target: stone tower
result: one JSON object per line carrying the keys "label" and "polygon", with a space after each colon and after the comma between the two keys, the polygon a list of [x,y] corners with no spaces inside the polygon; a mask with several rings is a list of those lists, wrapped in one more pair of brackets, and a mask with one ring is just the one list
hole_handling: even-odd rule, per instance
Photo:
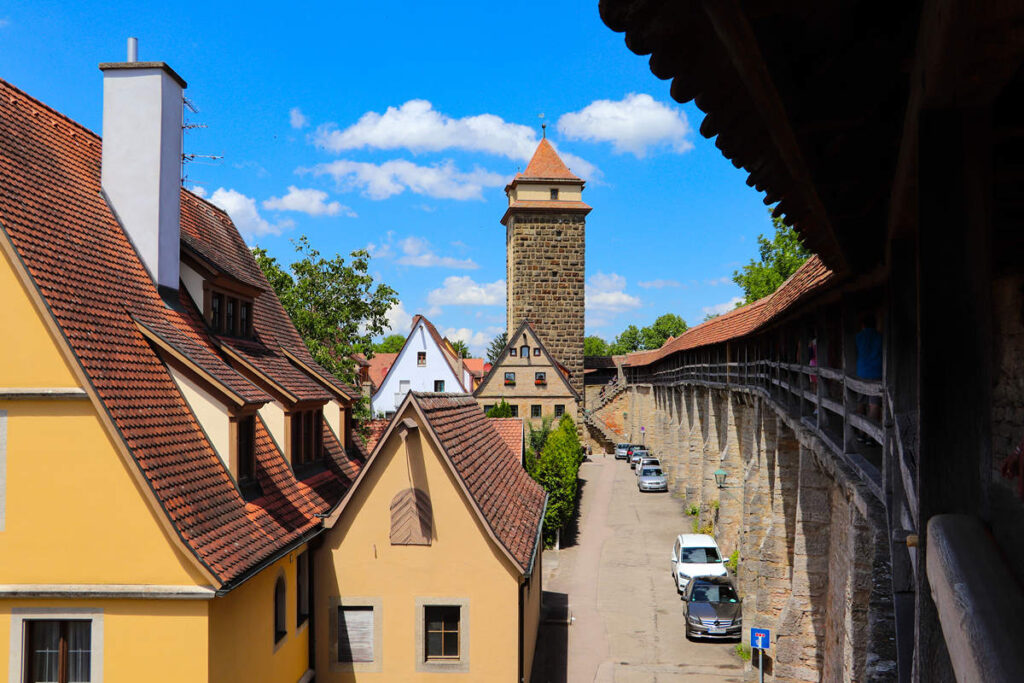
{"label": "stone tower", "polygon": [[570,371],[570,384],[583,396],[585,218],[592,208],[581,200],[585,183],[568,169],[545,137],[523,173],[517,174],[506,188],[509,204],[501,223],[506,226],[507,266],[507,329],[514,330],[524,319],[529,320],[551,354]]}

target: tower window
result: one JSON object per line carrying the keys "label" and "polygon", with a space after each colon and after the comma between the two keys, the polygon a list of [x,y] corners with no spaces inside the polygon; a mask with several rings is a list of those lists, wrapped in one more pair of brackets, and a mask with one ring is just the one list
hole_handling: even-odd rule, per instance
{"label": "tower window", "polygon": [[553,200],[557,200],[559,197],[559,190],[556,188],[552,188],[550,191],[550,199]]}

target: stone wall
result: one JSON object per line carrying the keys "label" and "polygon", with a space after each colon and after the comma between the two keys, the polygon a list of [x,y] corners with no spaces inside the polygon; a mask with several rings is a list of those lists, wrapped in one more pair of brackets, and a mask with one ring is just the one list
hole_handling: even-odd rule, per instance
{"label": "stone wall", "polygon": [[512,331],[525,319],[530,320],[549,352],[570,371],[570,382],[579,394],[583,395],[584,288],[585,258],[585,218],[577,214],[544,214],[523,213],[510,216],[507,227],[507,327]]}
{"label": "stone wall", "polygon": [[[681,498],[680,528],[711,526],[725,556],[738,552],[737,587],[744,599],[744,641],[752,625],[771,628],[776,641],[767,659],[766,681],[821,681],[893,680],[895,670],[890,575],[883,509],[861,483],[831,456],[829,449],[783,410],[759,394],[687,385],[672,387],[633,385],[628,390],[628,429],[636,434],[643,425],[648,447],[661,459],[673,494]],[[727,471],[725,487],[719,489],[713,477],[716,469]],[[757,670],[747,665],[745,680],[756,680]],[[690,505],[699,511],[695,517],[686,517]]]}

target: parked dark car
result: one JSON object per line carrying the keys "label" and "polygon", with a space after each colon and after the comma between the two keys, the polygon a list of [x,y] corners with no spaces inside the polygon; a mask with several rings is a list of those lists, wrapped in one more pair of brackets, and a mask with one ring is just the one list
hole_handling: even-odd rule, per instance
{"label": "parked dark car", "polygon": [[686,638],[740,639],[742,632],[742,603],[729,577],[699,577],[690,581],[683,593],[685,625]]}

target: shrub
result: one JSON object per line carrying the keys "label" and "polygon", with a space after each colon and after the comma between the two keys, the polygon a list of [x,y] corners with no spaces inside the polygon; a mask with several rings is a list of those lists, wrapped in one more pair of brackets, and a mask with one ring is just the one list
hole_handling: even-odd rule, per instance
{"label": "shrub", "polygon": [[695,516],[699,515],[700,509],[698,504],[692,504],[688,506],[686,513],[690,516]]}
{"label": "shrub", "polygon": [[750,661],[752,655],[750,647],[742,643],[737,643],[735,646],[735,652],[740,659],[745,662]]}
{"label": "shrub", "polygon": [[501,399],[499,403],[494,406],[486,413],[487,417],[504,418],[513,417],[511,407],[504,399]]}
{"label": "shrub", "polygon": [[720,508],[720,501],[716,499],[711,502],[711,508],[717,512]]}
{"label": "shrub", "polygon": [[729,571],[735,574],[738,568],[739,552],[738,550],[734,550],[725,564]]}
{"label": "shrub", "polygon": [[559,530],[565,527],[575,513],[578,488],[578,472],[581,459],[581,449],[573,420],[566,415],[559,423],[558,428],[550,431],[531,474],[543,487],[548,492],[548,506],[544,521],[544,539],[547,547],[553,544]]}

